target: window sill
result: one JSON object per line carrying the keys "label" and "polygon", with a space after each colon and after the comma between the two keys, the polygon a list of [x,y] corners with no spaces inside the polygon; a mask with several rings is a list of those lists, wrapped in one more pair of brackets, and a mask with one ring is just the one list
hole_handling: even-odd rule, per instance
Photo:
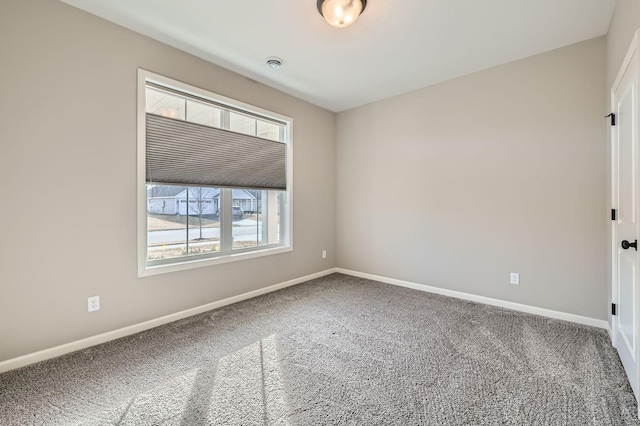
{"label": "window sill", "polygon": [[145,264],[139,268],[138,277],[143,277],[179,271],[204,267],[233,262],[280,254],[293,251],[292,245],[283,247],[267,248],[250,252],[234,253],[214,258],[186,260],[178,260],[174,263],[150,266]]}

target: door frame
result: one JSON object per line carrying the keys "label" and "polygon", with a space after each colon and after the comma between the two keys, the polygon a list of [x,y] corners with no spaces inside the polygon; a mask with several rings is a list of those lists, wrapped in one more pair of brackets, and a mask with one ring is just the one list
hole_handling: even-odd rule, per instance
{"label": "door frame", "polygon": [[[636,78],[640,83],[640,55],[638,51],[640,35],[640,29],[637,29],[615,80],[610,89],[610,105],[612,114],[616,112],[615,93],[620,85],[627,70],[631,67],[635,67]],[[618,282],[618,249],[617,220],[609,220],[611,236],[610,244],[611,278],[611,302],[619,306],[618,293],[619,289]],[[611,209],[615,209],[618,214],[617,198],[618,194],[618,184],[617,180],[618,166],[617,162],[618,154],[618,140],[615,126],[611,126],[610,135],[610,163],[611,167],[610,174],[611,193],[610,197]],[[617,329],[617,322],[609,309],[609,315],[611,328],[610,335],[613,347],[618,348]],[[635,143],[637,156],[640,148],[639,138],[640,130],[636,127]],[[640,291],[640,276],[638,276],[635,283],[636,289]],[[640,94],[637,86],[635,96],[636,101],[640,101]],[[636,262],[640,266],[640,252],[636,253]],[[636,323],[636,330],[640,330],[638,316]],[[640,125],[640,117],[636,117],[636,126]],[[638,216],[640,206],[636,205],[636,216]],[[640,418],[640,403],[637,414]],[[635,382],[640,383],[639,376]],[[640,377],[640,367],[637,373]],[[640,356],[635,358],[640,360]],[[635,304],[638,305],[638,299]]]}

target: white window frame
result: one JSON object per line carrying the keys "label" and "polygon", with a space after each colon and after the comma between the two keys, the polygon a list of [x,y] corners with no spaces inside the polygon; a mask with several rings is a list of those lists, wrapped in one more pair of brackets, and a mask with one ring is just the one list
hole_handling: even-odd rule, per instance
{"label": "white window frame", "polygon": [[[293,251],[293,148],[292,144],[293,124],[292,118],[241,102],[140,68],[138,72],[137,95],[137,234],[138,256],[138,276],[141,277],[202,267],[285,253]],[[284,226],[281,226],[281,243],[277,246],[261,246],[227,254],[220,254],[215,257],[199,258],[180,257],[174,258],[175,262],[153,265],[149,265],[147,261],[147,209],[146,164],[146,92],[147,82],[151,82],[177,91],[207,99],[230,108],[242,110],[286,123],[283,133],[283,142],[287,144],[286,175],[287,187],[286,191],[287,209]]]}

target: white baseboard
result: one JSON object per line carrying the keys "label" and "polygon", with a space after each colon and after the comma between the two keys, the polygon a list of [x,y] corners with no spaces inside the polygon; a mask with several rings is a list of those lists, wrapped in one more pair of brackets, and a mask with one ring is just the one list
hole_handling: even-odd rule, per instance
{"label": "white baseboard", "polygon": [[339,268],[335,268],[335,272],[385,283],[442,295],[475,302],[543,316],[609,330],[609,325],[607,321],[573,314],[506,301],[462,292],[435,287],[391,278],[370,274]]}
{"label": "white baseboard", "polygon": [[327,270],[291,280],[207,304],[158,318],[111,331],[72,342],[0,362],[0,373],[26,366],[35,363],[100,344],[147,330],[175,321],[248,299],[328,275],[335,272],[335,267]]}
{"label": "white baseboard", "polygon": [[339,268],[332,268],[323,271],[270,286],[165,316],[86,338],[58,346],[0,362],[0,373],[26,366],[35,363],[141,332],[152,328],[261,295],[275,291],[334,273],[340,273],[353,276],[456,298],[543,316],[606,329],[611,333],[607,321],[507,301],[451,290],[365,273]]}

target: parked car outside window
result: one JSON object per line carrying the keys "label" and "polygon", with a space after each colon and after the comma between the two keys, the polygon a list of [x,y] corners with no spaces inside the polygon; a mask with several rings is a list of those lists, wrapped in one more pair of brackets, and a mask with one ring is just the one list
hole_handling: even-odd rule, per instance
{"label": "parked car outside window", "polygon": [[244,211],[239,207],[234,207],[236,206],[232,207],[232,215],[234,220],[241,219],[243,219],[244,215]]}

